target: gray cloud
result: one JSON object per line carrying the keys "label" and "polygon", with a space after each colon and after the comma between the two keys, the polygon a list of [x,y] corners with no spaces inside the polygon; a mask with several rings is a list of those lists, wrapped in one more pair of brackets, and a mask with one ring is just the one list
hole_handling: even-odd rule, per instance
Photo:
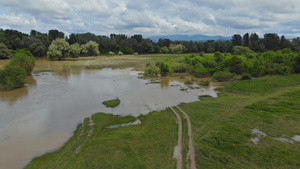
{"label": "gray cloud", "polygon": [[244,0],[228,0],[224,1],[214,0],[142,0],[125,0],[121,1],[117,0],[63,0],[1,0],[0,5],[0,27],[4,28],[17,29],[24,32],[29,33],[32,28],[42,32],[46,32],[50,29],[57,29],[66,33],[73,33],[92,32],[96,34],[125,33],[130,35],[140,33],[146,36],[155,35],[178,34],[187,34],[191,35],[196,34],[231,36],[236,33],[242,34],[255,32],[261,34],[269,32],[282,33],[286,33],[290,36],[300,36],[300,26],[299,22],[300,16],[300,1],[296,0],[254,0],[250,1]]}

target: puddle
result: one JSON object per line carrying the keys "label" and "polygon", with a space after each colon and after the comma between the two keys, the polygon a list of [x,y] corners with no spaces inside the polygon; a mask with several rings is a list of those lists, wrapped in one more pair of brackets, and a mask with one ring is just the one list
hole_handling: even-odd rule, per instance
{"label": "puddle", "polygon": [[255,144],[257,145],[259,143],[260,139],[266,136],[267,136],[275,140],[288,144],[288,143],[290,144],[294,144],[294,141],[300,142],[300,137],[299,135],[295,135],[293,138],[289,139],[281,137],[273,137],[269,136],[265,133],[256,128],[255,128],[253,129],[252,130],[252,135],[254,135],[257,137],[253,137],[249,140],[251,141]]}
{"label": "puddle", "polygon": [[263,137],[267,136],[267,134],[263,132],[256,128],[255,128],[253,129],[252,130],[252,134],[257,136],[255,137],[250,139],[253,143],[257,145],[260,139]]}
{"label": "puddle", "polygon": [[295,135],[292,139],[297,142],[300,142],[300,135]]}
{"label": "puddle", "polygon": [[117,128],[126,126],[135,125],[141,124],[141,122],[138,118],[136,121],[127,123],[120,124],[116,125],[113,125],[106,127],[112,129],[113,128]]}

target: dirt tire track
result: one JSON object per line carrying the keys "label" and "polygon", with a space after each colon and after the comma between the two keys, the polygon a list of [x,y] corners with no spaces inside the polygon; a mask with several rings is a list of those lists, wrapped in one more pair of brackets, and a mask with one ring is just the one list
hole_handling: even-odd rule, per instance
{"label": "dirt tire track", "polygon": [[189,117],[182,109],[177,106],[175,107],[179,110],[180,110],[185,117],[187,121],[188,127],[189,144],[189,154],[191,162],[190,165],[190,169],[196,169],[195,158],[195,152],[192,142],[192,129],[191,122]]}
{"label": "dirt tire track", "polygon": [[177,118],[178,128],[178,137],[177,146],[175,148],[173,158],[175,158],[177,161],[177,169],[181,169],[182,167],[182,121],[180,115],[171,107],[169,108],[173,111]]}

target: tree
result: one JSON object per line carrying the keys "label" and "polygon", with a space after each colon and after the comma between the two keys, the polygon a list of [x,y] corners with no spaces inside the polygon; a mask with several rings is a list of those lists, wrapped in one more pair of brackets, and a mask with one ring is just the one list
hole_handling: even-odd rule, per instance
{"label": "tree", "polygon": [[242,46],[242,39],[241,35],[237,34],[234,34],[232,37],[232,42],[233,46]]}
{"label": "tree", "polygon": [[59,58],[57,59],[61,60],[61,58],[66,58],[68,56],[69,52],[69,44],[65,39],[59,38],[55,40],[54,40],[49,47],[47,54],[48,58],[53,59]]}
{"label": "tree", "polygon": [[77,43],[75,43],[69,46],[69,55],[73,58],[78,58],[79,54],[80,56],[81,50],[81,46]]}
{"label": "tree", "polygon": [[274,33],[268,33],[264,34],[264,40],[263,40],[265,47],[267,50],[271,50],[275,51],[280,49],[280,40],[278,35]]}
{"label": "tree", "polygon": [[54,40],[56,40],[58,38],[64,38],[64,33],[57,30],[49,30],[48,35],[51,42]]}
{"label": "tree", "polygon": [[30,75],[35,65],[35,59],[33,55],[31,54],[29,50],[25,49],[19,49],[14,52],[14,54],[9,63],[9,65],[16,66],[18,66],[22,68],[26,71],[27,75]]}
{"label": "tree", "polygon": [[244,34],[243,39],[244,45],[245,47],[249,47],[249,42],[250,44],[249,37],[249,33],[245,33],[247,34]]}
{"label": "tree", "polygon": [[161,47],[160,52],[161,53],[165,53],[163,54],[169,53],[169,50],[167,46],[163,46],[165,47]]}
{"label": "tree", "polygon": [[100,52],[98,48],[99,46],[99,44],[93,41],[89,41],[89,42],[83,45],[82,46],[82,52],[88,55],[88,56],[92,56],[100,54]]}
{"label": "tree", "polygon": [[46,48],[43,42],[42,41],[42,40],[35,38],[30,38],[33,40],[31,40],[32,42],[28,47],[31,53],[35,56],[45,56],[45,52]]}
{"label": "tree", "polygon": [[16,88],[23,87],[25,83],[26,73],[26,71],[22,68],[18,66],[14,66],[9,64],[5,66],[4,69],[0,70],[0,90],[11,90]]}
{"label": "tree", "polygon": [[178,45],[174,44],[171,44],[169,47],[169,48],[170,53],[175,53],[179,54],[185,52],[187,50],[185,46],[181,44],[176,44]]}
{"label": "tree", "polygon": [[12,57],[12,55],[11,51],[7,48],[5,44],[1,43],[0,44],[0,59],[8,59]]}
{"label": "tree", "polygon": [[250,38],[250,49],[256,52],[259,51],[259,47],[260,49],[259,44],[260,46],[259,41],[259,36],[255,33],[251,33]]}

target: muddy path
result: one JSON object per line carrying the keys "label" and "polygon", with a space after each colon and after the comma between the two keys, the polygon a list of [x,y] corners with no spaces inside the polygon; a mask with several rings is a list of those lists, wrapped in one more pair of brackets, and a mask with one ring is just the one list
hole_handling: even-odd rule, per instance
{"label": "muddy path", "polygon": [[177,161],[177,169],[181,169],[182,167],[182,121],[180,115],[171,107],[169,108],[173,111],[177,118],[178,128],[178,137],[177,146],[176,146],[174,151],[173,158],[175,158]]}
{"label": "muddy path", "polygon": [[189,160],[187,161],[191,163],[189,165],[190,167],[190,169],[196,169],[195,158],[195,152],[192,141],[192,128],[190,119],[186,112],[183,111],[180,107],[176,106],[178,110],[180,110],[182,114],[183,114],[187,121],[188,127],[189,144],[189,156],[190,162]]}

